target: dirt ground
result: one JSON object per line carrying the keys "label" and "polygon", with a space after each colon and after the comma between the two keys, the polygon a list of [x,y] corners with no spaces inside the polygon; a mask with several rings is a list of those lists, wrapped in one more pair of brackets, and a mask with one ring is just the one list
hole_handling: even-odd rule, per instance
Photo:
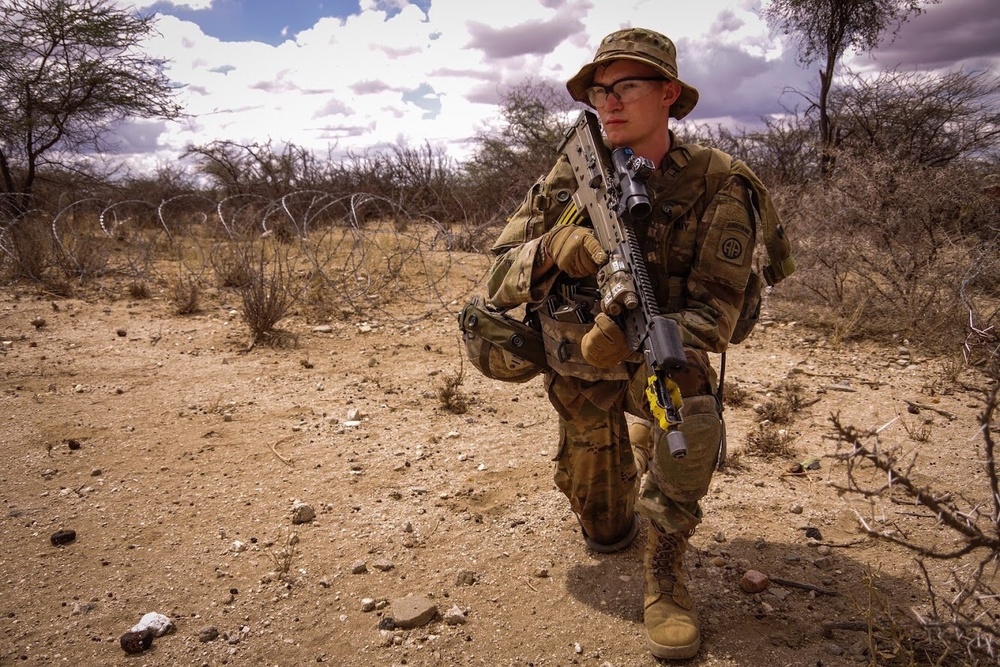
{"label": "dirt ground", "polygon": [[[455,313],[463,295],[476,290],[471,281],[455,285],[454,301],[413,321],[379,314],[318,324],[294,312],[281,325],[298,337],[293,347],[244,349],[249,339],[232,294],[204,294],[200,314],[177,316],[162,295],[132,300],[120,286],[106,285],[104,293],[60,299],[23,284],[0,291],[0,441],[4,464],[0,477],[0,665],[584,665],[620,667],[657,664],[643,644],[640,556],[646,533],[621,555],[589,553],[571,511],[551,480],[557,423],[537,378],[522,386],[486,380],[467,364],[461,390],[470,403],[462,415],[444,410],[438,391],[460,369]],[[686,568],[703,623],[703,649],[691,665],[863,665],[870,660],[865,608],[884,603],[901,619],[927,602],[912,555],[858,534],[858,514],[911,539],[947,544],[955,539],[921,508],[839,494],[833,484],[845,481],[830,424],[832,413],[860,428],[886,427],[881,442],[919,452],[918,480],[975,496],[982,470],[978,396],[947,379],[954,360],[923,357],[917,345],[835,344],[784,316],[767,323],[728,355],[727,376],[748,398],[726,412],[733,466],[715,476]],[[791,377],[801,386],[804,406],[787,427],[794,456],[768,459],[743,453],[760,417],[754,409]],[[176,627],[140,655],[126,655],[118,639],[148,612],[164,613]],[[415,628],[391,628],[411,601],[424,602],[434,617]],[[764,593],[745,593],[739,580],[751,568],[773,579]],[[819,468],[790,475],[792,464],[818,456]],[[75,540],[54,547],[49,538],[58,530],[75,530]],[[482,268],[471,256],[464,264],[472,277]],[[932,407],[911,414],[906,401]]]}

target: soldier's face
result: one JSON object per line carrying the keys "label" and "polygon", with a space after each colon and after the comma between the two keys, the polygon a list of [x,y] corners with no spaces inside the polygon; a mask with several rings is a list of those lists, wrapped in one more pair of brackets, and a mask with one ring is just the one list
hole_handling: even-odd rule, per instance
{"label": "soldier's face", "polygon": [[[651,84],[649,93],[624,103],[614,95],[608,95],[604,105],[596,109],[608,140],[616,147],[623,146],[636,147],[648,142],[653,136],[661,139],[667,135],[669,108],[680,93],[680,86],[673,82],[664,81]],[[618,60],[597,71],[593,83],[603,86],[610,86],[628,77],[654,77],[660,74],[654,68],[639,62],[628,60]]]}

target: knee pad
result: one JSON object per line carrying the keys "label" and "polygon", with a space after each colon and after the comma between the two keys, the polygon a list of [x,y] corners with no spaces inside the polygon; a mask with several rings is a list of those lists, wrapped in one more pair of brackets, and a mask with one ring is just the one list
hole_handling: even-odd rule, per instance
{"label": "knee pad", "polygon": [[679,460],[670,455],[665,434],[657,424],[654,429],[653,455],[650,470],[657,487],[668,497],[678,502],[695,502],[706,494],[719,456],[723,438],[723,425],[716,397],[712,395],[702,395],[685,398],[682,410],[682,422],[679,428],[685,437],[688,450],[687,456]]}

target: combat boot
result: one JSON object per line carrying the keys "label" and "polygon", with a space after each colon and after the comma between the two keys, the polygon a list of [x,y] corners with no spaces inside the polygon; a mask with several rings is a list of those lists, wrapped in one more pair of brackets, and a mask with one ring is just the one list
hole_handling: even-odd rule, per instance
{"label": "combat boot", "polygon": [[647,644],[654,656],[669,659],[685,659],[695,656],[700,646],[700,628],[697,615],[693,608],[693,602],[684,583],[682,567],[683,554],[687,546],[687,535],[679,532],[666,533],[656,523],[651,521],[648,533],[648,541],[644,559],[645,588],[644,593],[644,622],[647,639]]}

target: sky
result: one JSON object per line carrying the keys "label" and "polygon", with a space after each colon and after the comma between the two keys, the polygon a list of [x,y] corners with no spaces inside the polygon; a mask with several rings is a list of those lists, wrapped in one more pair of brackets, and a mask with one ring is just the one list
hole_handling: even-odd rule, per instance
{"label": "sky", "polygon": [[[460,162],[470,154],[477,133],[499,122],[498,105],[505,90],[524,81],[551,82],[560,87],[591,57],[603,36],[621,27],[648,27],[669,36],[677,45],[679,77],[700,90],[701,101],[686,121],[752,127],[762,118],[802,104],[802,99],[787,90],[815,90],[818,67],[802,68],[793,43],[771,33],[759,15],[760,0],[365,0],[114,0],[118,6],[156,15],[156,33],[142,46],[149,55],[169,60],[166,70],[186,115],[177,121],[133,120],[117,129],[117,152],[138,172],[175,163],[186,147],[216,141],[294,143],[325,158],[401,145],[440,148]],[[892,43],[886,43],[870,57],[851,55],[846,62],[856,72],[890,69],[944,71],[955,69],[1000,71],[1000,0],[943,0],[905,23]]]}

